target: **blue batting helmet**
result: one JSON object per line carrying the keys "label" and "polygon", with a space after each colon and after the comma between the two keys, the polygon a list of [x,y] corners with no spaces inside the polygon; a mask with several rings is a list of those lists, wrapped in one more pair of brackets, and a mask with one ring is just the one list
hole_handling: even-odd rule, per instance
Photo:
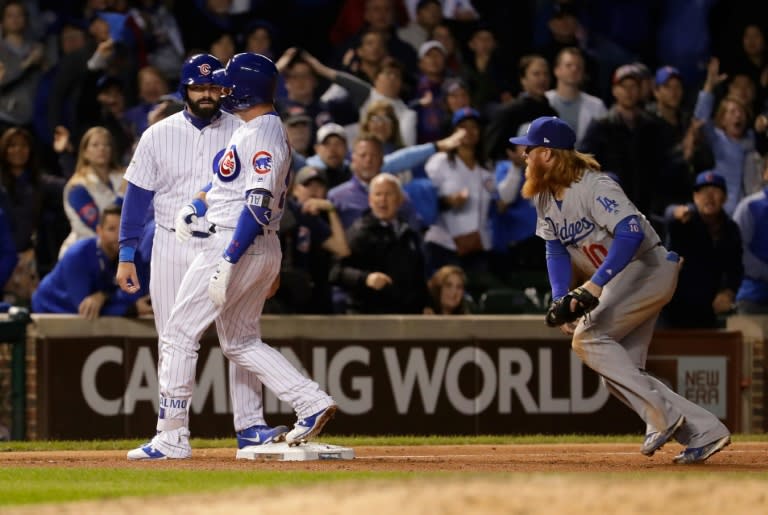
{"label": "blue batting helmet", "polygon": [[230,59],[223,71],[215,74],[216,83],[230,90],[222,98],[222,106],[229,111],[238,111],[246,109],[258,104],[270,103],[274,102],[274,96],[277,83],[278,73],[276,66],[270,59],[262,55],[253,53],[238,53]]}
{"label": "blue batting helmet", "polygon": [[186,90],[188,85],[203,84],[210,84],[214,82],[213,75],[215,71],[223,68],[219,60],[211,54],[196,54],[187,59],[184,64],[181,71],[181,77],[179,85],[179,92],[186,101]]}

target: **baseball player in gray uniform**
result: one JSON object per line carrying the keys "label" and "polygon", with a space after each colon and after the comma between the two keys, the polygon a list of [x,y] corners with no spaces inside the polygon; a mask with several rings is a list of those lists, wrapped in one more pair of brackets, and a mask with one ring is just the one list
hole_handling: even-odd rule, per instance
{"label": "baseball player in gray uniform", "polygon": [[565,299],[568,310],[577,312],[580,308],[577,292],[569,292],[572,266],[589,279],[581,286],[589,296],[599,300],[593,310],[573,322],[560,325],[562,332],[573,335],[572,347],[583,362],[601,376],[611,393],[629,407],[645,421],[648,429],[640,451],[649,457],[673,437],[687,447],[673,459],[675,463],[695,463],[704,461],[730,443],[730,432],[713,414],[677,394],[644,370],[649,346],[660,310],[671,298],[676,286],[680,263],[679,257],[663,247],[658,236],[646,219],[628,199],[618,183],[599,171],[600,167],[593,157],[574,150],[575,134],[568,124],[556,117],[542,117],[534,120],[524,136],[510,138],[511,143],[526,147],[526,180],[522,192],[524,197],[534,199],[538,215],[537,235],[546,241],[546,257],[554,304]]}
{"label": "baseball player in gray uniform", "polygon": [[[123,209],[120,240],[120,262],[116,278],[121,288],[129,292],[137,291],[140,286],[134,261],[134,256],[145,222],[145,215],[151,203],[154,208],[155,226],[149,284],[158,336],[164,331],[184,274],[195,257],[204,249],[211,234],[203,220],[180,226],[182,231],[174,235],[175,219],[178,213],[201,188],[212,180],[214,171],[233,133],[242,123],[241,119],[220,110],[221,87],[213,83],[213,72],[223,67],[213,55],[198,54],[191,57],[184,63],[179,90],[186,103],[186,109],[153,125],[142,135],[125,177],[128,183]],[[269,427],[264,421],[261,396],[262,386],[255,373],[229,363],[229,380],[238,446],[261,444],[280,439],[288,430],[287,426]]]}
{"label": "baseball player in gray uniform", "polygon": [[282,400],[292,405],[298,417],[296,424],[284,437],[288,444],[296,445],[317,435],[337,409],[333,399],[320,389],[318,384],[303,375],[281,354],[262,341],[259,318],[267,295],[279,272],[281,251],[277,232],[290,182],[291,154],[286,133],[273,104],[278,72],[273,62],[260,54],[242,53],[234,56],[224,69],[215,74],[215,81],[224,87],[224,108],[235,113],[245,122],[232,136],[220,161],[206,200],[195,204],[195,216],[200,219],[205,213],[207,222],[214,226],[215,233],[209,237],[183,277],[170,317],[161,335],[159,370],[160,407],[156,434],[150,443],[128,452],[129,459],[187,458],[191,455],[187,417],[194,384],[199,339],[211,322],[215,321],[222,351],[231,362],[252,372]]}

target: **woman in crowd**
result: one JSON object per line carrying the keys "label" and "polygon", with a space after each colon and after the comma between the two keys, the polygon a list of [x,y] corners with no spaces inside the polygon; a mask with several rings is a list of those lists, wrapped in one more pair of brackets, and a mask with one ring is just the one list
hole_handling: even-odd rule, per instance
{"label": "woman in crowd", "polygon": [[42,173],[35,157],[33,135],[25,129],[14,127],[5,131],[0,139],[0,173],[5,201],[3,206],[10,225],[15,246],[19,255],[18,264],[11,280],[5,288],[6,293],[12,294],[17,303],[29,298],[37,283],[38,276],[50,270],[56,261],[58,249],[68,229],[63,213],[61,198],[64,183],[63,179]]}
{"label": "woman in crowd", "polygon": [[429,280],[427,284],[430,297],[430,305],[424,309],[424,313],[429,314],[446,315],[469,314],[470,310],[469,303],[465,294],[465,287],[467,280],[466,275],[460,267],[452,265],[446,265],[437,270]]}
{"label": "woman in crowd", "polygon": [[703,122],[702,129],[705,138],[712,150],[715,160],[714,171],[722,175],[726,181],[727,191],[727,198],[724,210],[731,216],[737,204],[743,197],[760,190],[762,182],[762,162],[756,150],[755,134],[751,127],[752,114],[748,98],[731,93],[721,100],[713,119],[711,117],[715,101],[714,91],[717,86],[728,78],[725,74],[720,74],[719,59],[713,58],[708,65],[707,78],[698,96],[693,118]]}
{"label": "woman in crowd", "polygon": [[86,131],[81,140],[74,173],[64,188],[64,209],[71,226],[71,232],[62,245],[59,254],[59,258],[73,242],[94,236],[100,213],[108,205],[121,202],[124,186],[122,178],[123,172],[118,165],[113,150],[112,138],[108,130],[103,127],[97,126]]}

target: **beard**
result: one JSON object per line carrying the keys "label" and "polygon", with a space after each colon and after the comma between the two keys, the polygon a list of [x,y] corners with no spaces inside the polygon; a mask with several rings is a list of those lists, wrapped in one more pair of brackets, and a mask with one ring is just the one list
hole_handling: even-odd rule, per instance
{"label": "beard", "polygon": [[[188,101],[188,105],[190,112],[199,118],[205,119],[209,119],[219,111],[221,107],[221,100],[217,101],[209,98],[204,98],[194,102]],[[201,105],[203,101],[211,102],[211,104]]]}
{"label": "beard", "polygon": [[549,187],[544,178],[545,171],[535,163],[529,160],[525,174],[525,181],[521,191],[523,198],[530,199],[539,194],[548,191]]}

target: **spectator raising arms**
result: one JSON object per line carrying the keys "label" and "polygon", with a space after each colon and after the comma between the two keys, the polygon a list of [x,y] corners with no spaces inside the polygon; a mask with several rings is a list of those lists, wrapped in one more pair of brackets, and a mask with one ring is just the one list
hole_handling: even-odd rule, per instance
{"label": "spectator raising arms", "polygon": [[730,94],[721,101],[713,120],[711,117],[715,100],[714,89],[728,77],[719,72],[719,59],[713,58],[708,65],[707,78],[699,94],[694,112],[694,118],[704,122],[702,129],[715,157],[715,170],[725,178],[728,194],[724,209],[728,214],[732,214],[737,204],[744,196],[759,190],[762,169],[757,167],[758,162],[755,158],[755,137],[750,125],[752,114],[746,97]]}
{"label": "spectator raising arms", "polygon": [[492,247],[488,221],[488,215],[495,184],[493,175],[485,168],[479,146],[480,126],[478,120],[480,115],[475,109],[466,108],[455,113],[453,119],[453,127],[465,129],[466,133],[457,150],[435,154],[426,164],[427,173],[437,189],[442,209],[435,224],[430,226],[425,236],[427,244],[428,270],[433,271],[447,264],[460,265],[463,269],[481,272],[488,268],[486,251]]}

